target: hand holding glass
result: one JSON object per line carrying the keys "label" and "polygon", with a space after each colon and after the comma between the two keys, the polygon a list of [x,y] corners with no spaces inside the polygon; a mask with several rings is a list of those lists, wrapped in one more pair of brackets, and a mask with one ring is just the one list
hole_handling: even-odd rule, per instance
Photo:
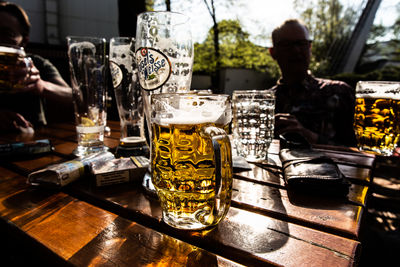
{"label": "hand holding glass", "polygon": [[25,53],[24,48],[20,47],[12,46],[0,45],[0,92],[13,93],[25,86],[25,80],[32,67],[32,61]]}

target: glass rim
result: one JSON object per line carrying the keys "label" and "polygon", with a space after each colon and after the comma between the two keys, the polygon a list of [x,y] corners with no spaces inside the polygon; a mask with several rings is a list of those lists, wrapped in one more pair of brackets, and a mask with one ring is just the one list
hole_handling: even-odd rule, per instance
{"label": "glass rim", "polygon": [[104,43],[108,42],[105,40],[107,39],[103,37],[89,36],[82,36],[72,35],[68,35],[70,36],[66,36],[66,40],[69,42],[71,40],[80,40],[85,41],[92,40],[103,41]]}
{"label": "glass rim", "polygon": [[26,55],[24,47],[16,45],[3,43],[0,43],[0,51],[3,52],[8,53],[19,54],[20,56],[24,56]]}
{"label": "glass rim", "polygon": [[161,25],[170,25],[168,26],[177,25],[181,25],[186,23],[190,21],[190,17],[187,15],[179,12],[171,11],[144,11],[146,12],[139,13],[137,16],[138,19],[145,15],[146,14],[164,14],[177,15],[181,17],[185,18],[182,22],[171,24],[158,24]]}
{"label": "glass rim", "polygon": [[182,97],[197,97],[195,98],[204,97],[214,97],[230,99],[230,95],[228,94],[218,94],[206,93],[202,93],[200,94],[196,92],[189,91],[187,92],[181,92],[167,93],[163,93],[153,94],[152,93],[151,98],[159,98],[157,99],[172,97],[177,97],[175,96]]}
{"label": "glass rim", "polygon": [[267,89],[259,89],[261,90],[255,89],[251,89],[247,90],[245,89],[243,90],[235,90],[231,93],[259,93],[266,94],[270,93],[268,94],[273,94],[273,92]]}
{"label": "glass rim", "polygon": [[122,37],[113,37],[109,39],[110,48],[111,50],[111,46],[127,45],[132,44],[134,45],[136,40],[135,39],[134,37],[124,36]]}
{"label": "glass rim", "polygon": [[113,40],[135,40],[135,37],[125,36],[120,36],[116,37],[112,37],[111,36],[110,41]]}
{"label": "glass rim", "polygon": [[400,84],[400,81],[358,81],[357,84],[369,84],[367,83],[374,84]]}
{"label": "glass rim", "polygon": [[232,93],[232,97],[241,96],[252,96],[259,95],[268,96],[271,98],[275,98],[275,95],[273,91],[265,89],[263,90],[252,89],[250,90],[234,90]]}

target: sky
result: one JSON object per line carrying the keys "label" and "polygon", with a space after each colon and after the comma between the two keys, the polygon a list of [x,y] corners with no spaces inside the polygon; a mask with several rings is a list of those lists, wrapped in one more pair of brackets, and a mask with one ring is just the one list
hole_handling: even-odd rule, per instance
{"label": "sky", "polygon": [[[270,40],[265,37],[269,37],[273,29],[280,24],[287,18],[295,18],[299,15],[293,10],[293,0],[231,0],[236,5],[228,8],[219,4],[227,1],[215,0],[216,5],[217,21],[224,19],[239,19],[245,31],[251,34],[250,40],[259,45],[266,46],[270,46]],[[194,42],[203,42],[207,35],[208,31],[213,25],[211,17],[205,5],[203,0],[171,0],[171,7],[172,11],[180,12],[188,15],[191,19],[191,26]],[[394,25],[393,24],[398,15],[396,7],[400,0],[382,0],[376,15],[374,23],[381,23],[386,26]],[[360,5],[362,0],[341,0],[343,6],[352,5]],[[165,10],[164,0],[155,0],[155,10]],[[264,36],[262,39],[260,36]]]}

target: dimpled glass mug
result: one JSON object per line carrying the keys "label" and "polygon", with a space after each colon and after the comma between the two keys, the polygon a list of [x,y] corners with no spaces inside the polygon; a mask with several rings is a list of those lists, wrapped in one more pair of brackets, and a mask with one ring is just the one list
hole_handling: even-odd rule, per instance
{"label": "dimpled glass mug", "polygon": [[230,141],[224,129],[231,121],[231,110],[230,97],[226,95],[221,95],[185,93],[177,93],[173,94],[155,94],[151,96],[151,108],[152,143],[151,150],[152,180],[161,203],[164,222],[171,226],[179,229],[196,230],[207,228],[215,225],[223,219],[230,206],[232,190],[232,155]]}
{"label": "dimpled glass mug", "polygon": [[400,82],[378,81],[361,81],[357,83],[356,92],[356,99],[354,119],[354,129],[356,136],[358,148],[363,151],[368,151],[379,155],[390,156],[400,140]]}
{"label": "dimpled glass mug", "polygon": [[0,92],[11,93],[16,89],[25,87],[24,80],[27,76],[32,66],[32,61],[25,53],[24,48],[10,45],[1,44],[0,47]]}
{"label": "dimpled glass mug", "polygon": [[234,142],[238,155],[243,156],[246,160],[254,162],[265,160],[267,156],[268,149],[274,136],[274,120],[275,98],[274,93],[264,90],[238,90],[233,92],[233,123],[232,123]]}

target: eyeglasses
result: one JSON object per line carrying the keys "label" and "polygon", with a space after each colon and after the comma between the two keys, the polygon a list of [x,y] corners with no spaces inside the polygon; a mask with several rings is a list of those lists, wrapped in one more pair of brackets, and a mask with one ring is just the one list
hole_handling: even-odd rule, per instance
{"label": "eyeglasses", "polygon": [[311,40],[303,39],[302,40],[284,41],[277,42],[275,46],[285,49],[296,47],[304,48],[309,46],[312,42]]}

